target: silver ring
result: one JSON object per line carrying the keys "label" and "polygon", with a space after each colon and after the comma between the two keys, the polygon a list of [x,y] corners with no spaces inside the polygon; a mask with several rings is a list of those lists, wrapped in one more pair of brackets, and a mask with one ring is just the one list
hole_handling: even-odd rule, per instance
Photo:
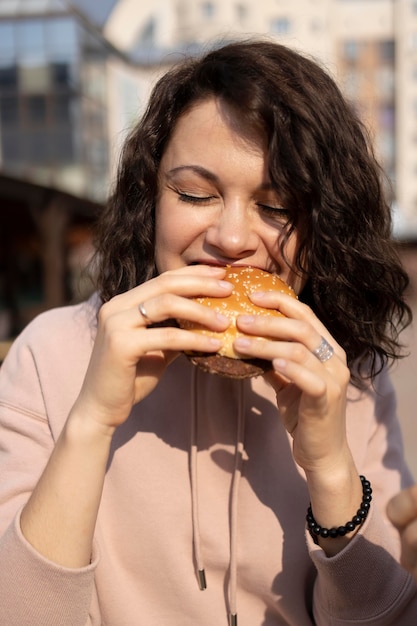
{"label": "silver ring", "polygon": [[333,348],[327,341],[324,337],[321,337],[321,341],[319,346],[314,350],[312,352],[317,359],[322,363],[327,361],[333,356],[334,352]]}
{"label": "silver ring", "polygon": [[144,302],[141,302],[137,307],[146,324],[150,324],[154,323],[152,321],[147,314],[145,307]]}

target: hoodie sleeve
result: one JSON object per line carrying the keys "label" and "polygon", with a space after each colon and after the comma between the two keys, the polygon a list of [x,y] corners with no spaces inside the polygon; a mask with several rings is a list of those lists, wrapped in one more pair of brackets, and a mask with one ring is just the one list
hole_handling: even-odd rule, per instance
{"label": "hoodie sleeve", "polygon": [[316,545],[307,531],[307,542],[311,557],[318,573],[314,591],[314,614],[316,626],[343,626],[360,623],[367,626],[391,626],[397,624],[412,626],[417,623],[417,589],[414,579],[399,565],[400,545],[398,534],[387,519],[385,512],[388,500],[402,488],[412,484],[413,480],[405,464],[400,426],[396,416],[395,391],[385,370],[377,379],[374,391],[360,401],[352,402],[348,419],[348,428],[351,432],[351,444],[359,472],[370,480],[373,488],[373,498],[369,514],[365,522],[348,546],[334,557],[328,558],[320,547]]}
{"label": "hoodie sleeve", "polygon": [[94,573],[98,558],[94,555],[90,566],[80,569],[68,569],[51,562],[35,551],[20,532],[20,514],[46,464],[55,443],[51,431],[45,408],[41,382],[31,344],[29,327],[15,342],[0,369],[0,623],[10,626],[66,626],[85,626],[93,623],[89,615],[94,585]]}

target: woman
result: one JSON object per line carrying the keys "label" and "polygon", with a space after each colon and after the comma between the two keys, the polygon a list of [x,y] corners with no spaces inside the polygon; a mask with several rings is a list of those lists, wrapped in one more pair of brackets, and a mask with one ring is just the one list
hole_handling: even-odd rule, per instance
{"label": "woman", "polygon": [[[233,43],[171,69],[156,85],[146,112],[126,143],[114,194],[102,219],[97,240],[98,296],[81,305],[48,312],[33,322],[15,343],[1,372],[2,466],[0,576],[0,616],[6,624],[207,625],[226,623],[244,625],[322,625],[347,623],[410,624],[415,593],[413,581],[399,564],[399,541],[383,514],[389,497],[412,480],[404,464],[394,396],[387,374],[387,363],[399,355],[398,330],[410,320],[403,296],[407,281],[390,240],[390,219],[376,164],[360,124],[329,77],[316,64],[281,46],[266,42]],[[272,369],[264,376],[242,382],[204,373],[190,364],[183,351],[217,352],[220,342],[179,328],[172,320],[187,319],[219,331],[228,327],[228,320],[191,299],[198,295],[225,296],[233,289],[225,277],[224,265],[253,266],[276,273],[296,290],[298,300],[277,292],[253,293],[253,303],[284,312],[285,318],[241,316],[237,324],[246,335],[234,345],[242,356],[269,359]]]}

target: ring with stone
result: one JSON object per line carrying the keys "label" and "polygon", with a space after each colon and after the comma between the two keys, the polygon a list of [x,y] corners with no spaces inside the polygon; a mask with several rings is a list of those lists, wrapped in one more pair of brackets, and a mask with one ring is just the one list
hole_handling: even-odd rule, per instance
{"label": "ring with stone", "polygon": [[334,353],[334,349],[324,337],[321,337],[321,341],[318,347],[314,350],[312,352],[319,361],[323,363],[327,361],[332,357]]}

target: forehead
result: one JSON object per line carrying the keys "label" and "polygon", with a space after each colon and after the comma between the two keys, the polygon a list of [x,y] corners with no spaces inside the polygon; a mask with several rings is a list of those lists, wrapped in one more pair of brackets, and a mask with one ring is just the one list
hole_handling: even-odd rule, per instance
{"label": "forehead", "polygon": [[210,98],[206,100],[196,102],[179,117],[176,122],[164,152],[163,160],[170,156],[178,156],[187,152],[190,156],[201,157],[206,157],[211,153],[220,153],[225,150],[229,150],[229,156],[236,151],[244,151],[252,154],[256,153],[265,156],[267,147],[266,136],[259,130],[250,125],[233,109],[218,99]]}

